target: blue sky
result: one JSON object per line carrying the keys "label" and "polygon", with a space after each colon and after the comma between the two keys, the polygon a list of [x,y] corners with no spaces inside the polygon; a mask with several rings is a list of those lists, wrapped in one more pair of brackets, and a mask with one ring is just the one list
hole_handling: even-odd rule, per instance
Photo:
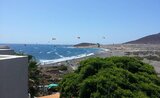
{"label": "blue sky", "polygon": [[[39,43],[43,44],[47,43],[64,44],[73,44],[81,42],[88,42],[108,44],[117,43],[122,43],[127,41],[132,40],[148,35],[160,32],[160,0],[0,0],[0,43]],[[52,37],[57,39],[52,42]],[[77,36],[80,36],[81,38],[77,40]],[[105,35],[106,39],[101,38]]]}

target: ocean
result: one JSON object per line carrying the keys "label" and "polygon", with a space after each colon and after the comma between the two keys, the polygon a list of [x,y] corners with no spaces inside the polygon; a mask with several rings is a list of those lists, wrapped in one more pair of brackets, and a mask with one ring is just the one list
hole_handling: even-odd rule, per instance
{"label": "ocean", "polygon": [[32,44],[26,44],[28,45],[20,44],[7,44],[11,49],[15,50],[15,52],[19,53],[28,54],[34,56],[38,62],[42,63],[40,64],[46,63],[44,64],[54,63],[62,61],[71,60],[71,59],[80,58],[87,56],[94,55],[94,53],[101,51],[103,49],[95,48],[76,48],[71,45],[48,45]]}

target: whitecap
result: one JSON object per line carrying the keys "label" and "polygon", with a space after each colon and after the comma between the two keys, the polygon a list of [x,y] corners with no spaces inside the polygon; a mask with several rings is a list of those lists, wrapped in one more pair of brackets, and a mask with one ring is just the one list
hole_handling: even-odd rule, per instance
{"label": "whitecap", "polygon": [[103,51],[111,51],[109,49],[101,48]]}
{"label": "whitecap", "polygon": [[58,52],[55,52],[55,54],[62,58],[65,56],[58,54]]}
{"label": "whitecap", "polygon": [[50,54],[54,51],[48,51],[47,54]]}

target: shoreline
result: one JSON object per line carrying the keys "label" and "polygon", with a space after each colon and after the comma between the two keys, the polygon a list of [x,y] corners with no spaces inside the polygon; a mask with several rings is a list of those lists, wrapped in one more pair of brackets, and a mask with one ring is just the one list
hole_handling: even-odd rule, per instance
{"label": "shoreline", "polygon": [[90,56],[94,55],[94,53],[91,53],[87,54],[83,54],[75,56],[68,57],[58,58],[60,59],[47,60],[40,60],[40,64],[41,66],[46,65],[48,65],[62,62],[67,61],[73,60],[74,59],[78,59]]}
{"label": "shoreline", "polygon": [[[118,48],[114,48],[114,46],[118,47],[115,45],[101,45],[101,46],[100,48],[99,47],[100,51],[94,53],[90,53],[89,55],[87,54],[84,56],[79,57],[75,56],[74,56],[70,58],[71,57],[65,57],[69,59],[65,59],[62,58],[58,59],[54,59],[58,61],[51,60],[47,60],[51,62],[48,63],[47,62],[45,63],[40,63],[39,67],[48,67],[57,66],[66,65],[70,67],[74,70],[79,66],[79,62],[88,58],[95,57],[102,57],[102,58],[114,56],[125,56],[125,52]],[[77,48],[93,48],[97,49],[97,48],[97,47],[96,45],[91,45],[93,46],[78,47],[74,47]],[[122,44],[117,44],[120,45]],[[62,59],[64,60],[61,60]]]}
{"label": "shoreline", "polygon": [[[80,65],[79,62],[88,58],[93,57],[102,57],[102,58],[114,56],[135,56],[144,57],[148,55],[152,55],[148,53],[152,52],[150,51],[157,53],[155,52],[160,52],[160,45],[140,44],[141,45],[135,44],[114,44],[112,45],[101,45],[100,49],[102,49],[102,51],[97,52],[92,55],[86,56],[79,58],[75,58],[71,59],[58,62],[49,64],[39,65],[39,67],[49,67],[56,66],[65,65],[73,69],[74,70]],[[160,61],[156,61],[158,62],[150,63],[148,64],[150,64],[154,67],[157,73],[160,73],[160,66],[158,65],[160,62]],[[88,48],[97,48],[97,46],[89,46]],[[134,52],[140,52],[140,54],[136,55],[134,55]],[[142,53],[146,52],[149,54],[145,55],[141,54],[142,51]],[[149,60],[147,61],[143,61],[147,63],[150,61],[150,62],[153,60]],[[80,47],[82,48],[86,48],[88,47]],[[126,53],[130,53],[129,55]]]}
{"label": "shoreline", "polygon": [[[65,65],[72,68],[74,70],[79,66],[79,62],[88,58],[93,57],[106,57],[110,56],[110,50],[105,48],[98,48],[101,50],[94,53],[86,54],[81,56],[77,55],[79,56],[75,56],[63,58],[52,60],[47,60],[50,62],[41,62],[39,65],[39,67],[47,67],[58,66]],[[87,47],[90,48],[97,48],[95,47]],[[86,48],[85,46],[84,48]],[[69,59],[66,59],[67,58]],[[56,60],[58,61],[55,61]]]}
{"label": "shoreline", "polygon": [[[73,59],[71,60],[63,61],[55,63],[43,65],[39,65],[39,68],[43,74],[51,78],[47,79],[49,80],[56,81],[54,82],[61,80],[65,74],[73,72],[80,66],[80,62],[83,60],[85,60],[92,57],[99,57],[103,58],[115,56],[118,56],[139,57],[138,59],[142,60],[142,62],[147,63],[153,66],[155,71],[160,78],[160,45],[157,49],[157,46],[153,45],[154,46],[142,45],[124,45],[120,44],[118,45],[104,45],[101,47],[102,51],[100,51],[92,55],[85,57]],[[156,59],[149,59],[145,57],[151,54],[153,56],[157,55],[159,56],[158,60]],[[67,70],[62,70],[57,68],[63,67],[67,67]],[[93,48],[95,48],[94,46]],[[108,51],[105,51],[106,50]],[[152,54],[153,53],[155,54]],[[142,58],[144,59],[141,59]]]}

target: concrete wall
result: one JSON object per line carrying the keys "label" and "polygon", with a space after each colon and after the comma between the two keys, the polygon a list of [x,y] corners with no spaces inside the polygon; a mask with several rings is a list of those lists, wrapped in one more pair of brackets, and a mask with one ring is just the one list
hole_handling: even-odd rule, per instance
{"label": "concrete wall", "polygon": [[28,61],[27,57],[22,56],[18,56],[0,55],[0,98],[28,98]]}

